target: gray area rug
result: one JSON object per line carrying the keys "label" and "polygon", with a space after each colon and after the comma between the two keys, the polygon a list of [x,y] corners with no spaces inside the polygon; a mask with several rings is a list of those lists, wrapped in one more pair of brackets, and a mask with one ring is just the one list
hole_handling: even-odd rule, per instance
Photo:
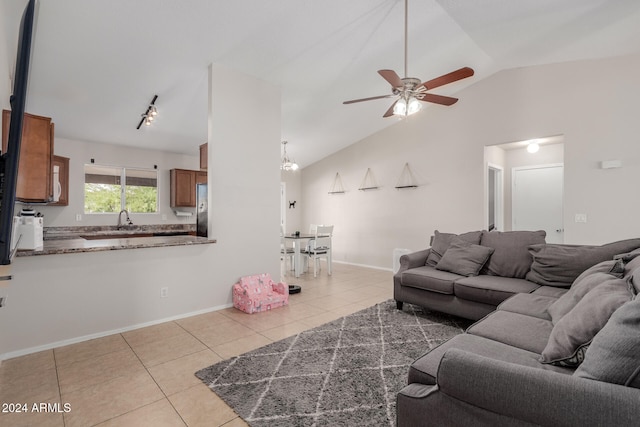
{"label": "gray area rug", "polygon": [[242,417],[250,426],[395,426],[395,405],[397,392],[406,385],[409,365],[424,353],[464,330],[471,322],[455,317],[428,311],[420,307],[405,303],[403,311],[397,310],[392,299],[353,314],[200,370],[195,374]]}

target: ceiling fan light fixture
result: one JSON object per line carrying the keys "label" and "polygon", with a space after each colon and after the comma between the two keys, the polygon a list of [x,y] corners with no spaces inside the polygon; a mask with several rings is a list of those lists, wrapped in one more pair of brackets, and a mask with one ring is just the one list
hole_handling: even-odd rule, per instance
{"label": "ceiling fan light fixture", "polygon": [[421,102],[417,99],[412,97],[411,99],[410,97],[407,107],[407,115],[411,115],[421,110],[422,106]]}
{"label": "ceiling fan light fixture", "polygon": [[407,114],[407,103],[405,99],[401,97],[395,104],[393,108],[393,114],[396,115],[401,115],[403,116]]}

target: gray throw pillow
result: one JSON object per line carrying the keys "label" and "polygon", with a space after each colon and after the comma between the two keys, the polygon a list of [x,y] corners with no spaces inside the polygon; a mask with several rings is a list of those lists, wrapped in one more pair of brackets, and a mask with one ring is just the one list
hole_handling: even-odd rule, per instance
{"label": "gray throw pillow", "polygon": [[491,275],[514,278],[519,278],[524,279],[530,269],[533,259],[528,249],[530,245],[545,243],[546,232],[543,229],[538,231],[533,231],[483,232],[480,244],[483,246],[491,247],[495,249],[493,254],[485,266],[485,273]]}
{"label": "gray throw pillow", "polygon": [[554,325],[546,346],[542,353],[540,362],[545,363],[550,363],[561,366],[576,367],[582,362],[586,351],[592,339],[604,326],[612,315],[618,308],[631,299],[631,295],[627,288],[626,281],[622,279],[613,279],[596,287],[587,293],[569,313],[564,316]]}
{"label": "gray throw pillow", "polygon": [[455,238],[436,266],[435,269],[446,271],[465,276],[477,276],[483,266],[494,251],[495,249],[469,243],[459,238]]}
{"label": "gray throw pillow", "polygon": [[541,285],[564,287],[569,287],[579,275],[590,267],[600,262],[613,259],[615,255],[629,252],[640,247],[640,239],[636,238],[615,242],[600,246],[563,245],[559,244],[532,245],[529,250],[534,259],[531,268],[525,279]]}
{"label": "gray throw pillow", "polygon": [[472,244],[479,244],[482,233],[482,231],[477,231],[469,232],[458,235],[451,233],[441,233],[437,230],[435,230],[431,245],[431,249],[425,264],[430,266],[435,267],[449,247],[453,239],[457,237]]}
{"label": "gray throw pillow", "polygon": [[620,279],[622,277],[611,273],[617,271],[618,262],[614,260],[609,261],[605,261],[589,268],[576,279],[569,290],[555,301],[547,310],[552,320],[553,324],[557,324],[562,317],[571,311],[584,296],[595,287],[607,282],[607,281]]}
{"label": "gray throw pillow", "polygon": [[633,387],[640,389],[640,298],[635,298],[634,300],[626,303],[613,314],[608,322],[594,338],[585,355],[584,361],[573,375],[578,377]]}

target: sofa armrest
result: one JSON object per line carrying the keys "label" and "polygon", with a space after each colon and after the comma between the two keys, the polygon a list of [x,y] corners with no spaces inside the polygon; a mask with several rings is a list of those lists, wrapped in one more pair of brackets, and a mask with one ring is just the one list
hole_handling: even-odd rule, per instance
{"label": "sofa armrest", "polygon": [[569,375],[499,361],[456,349],[450,349],[443,356],[438,370],[437,381],[439,391],[458,400],[482,409],[529,423],[559,426],[592,425],[634,425],[638,420],[638,403],[640,399],[640,390],[613,384],[580,378]]}
{"label": "sofa armrest", "polygon": [[430,252],[430,248],[423,250],[403,255],[400,258],[400,267],[398,273],[400,273],[406,270],[417,267],[424,266],[427,258]]}

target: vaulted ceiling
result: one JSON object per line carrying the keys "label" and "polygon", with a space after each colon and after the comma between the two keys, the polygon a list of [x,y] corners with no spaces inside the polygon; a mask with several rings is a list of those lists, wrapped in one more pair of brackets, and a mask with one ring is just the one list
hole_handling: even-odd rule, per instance
{"label": "vaulted ceiling", "polygon": [[[343,100],[388,94],[391,88],[375,71],[394,68],[403,77],[403,45],[404,1],[398,0],[40,0],[31,69],[28,108],[30,112],[54,117],[58,137],[196,154],[198,145],[207,141],[207,71],[209,63],[218,63],[282,87],[282,140],[288,140],[288,154],[304,166],[314,162],[398,121],[381,117],[393,100],[387,99],[342,106]],[[453,95],[461,89],[503,69],[567,61],[640,53],[640,2],[636,0],[409,0],[409,32],[408,75],[424,81],[467,65],[477,71],[473,77],[433,90],[440,95]],[[10,0],[4,4],[2,22],[9,54],[7,67],[13,72],[17,25],[26,0]],[[159,115],[154,125],[135,130],[141,115],[156,93]],[[457,108],[432,105],[418,114],[429,114],[430,108]]]}

